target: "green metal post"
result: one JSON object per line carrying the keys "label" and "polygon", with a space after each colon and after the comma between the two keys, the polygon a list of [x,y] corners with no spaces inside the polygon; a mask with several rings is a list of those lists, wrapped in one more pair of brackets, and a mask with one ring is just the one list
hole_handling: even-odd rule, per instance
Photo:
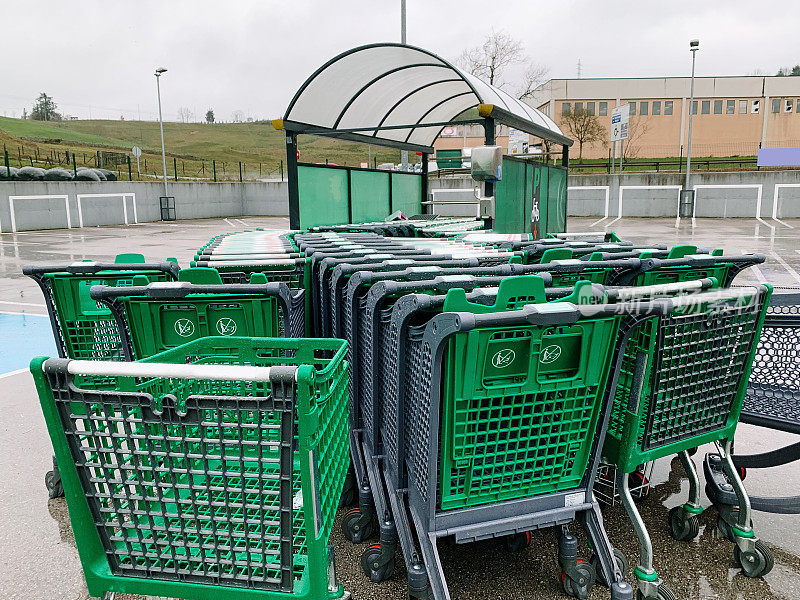
{"label": "green metal post", "polygon": [[4,160],[6,171],[6,177],[10,179],[10,167],[8,151],[4,149]]}
{"label": "green metal post", "polygon": [[239,161],[239,178],[241,183],[243,181],[242,172],[242,163],[243,162]]}
{"label": "green metal post", "polygon": [[177,164],[176,159],[177,158],[173,157],[174,177],[175,182],[176,181],[178,180],[177,171]]}
{"label": "green metal post", "polygon": [[280,161],[280,165],[281,181],[285,180],[284,179],[284,167],[283,160]]}
{"label": "green metal post", "polygon": [[72,155],[73,171],[73,172],[75,179],[77,176],[77,172],[76,163],[75,154],[73,151]]}
{"label": "green metal post", "polygon": [[130,156],[126,156],[127,162],[128,171],[129,175],[129,181],[132,181],[132,170]]}
{"label": "green metal post", "polygon": [[215,182],[217,181],[216,170],[216,164],[215,160],[212,160],[213,180]]}

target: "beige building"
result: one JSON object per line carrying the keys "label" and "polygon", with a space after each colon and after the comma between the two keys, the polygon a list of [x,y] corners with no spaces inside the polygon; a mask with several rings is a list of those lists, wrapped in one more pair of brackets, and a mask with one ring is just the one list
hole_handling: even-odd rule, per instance
{"label": "beige building", "polygon": [[[800,146],[800,77],[731,76],[727,77],[696,77],[693,112],[692,154],[697,157],[754,155],[760,147]],[[567,135],[573,137],[563,122],[564,113],[579,107],[597,115],[606,131],[610,128],[611,108],[626,103],[630,104],[630,138],[626,143],[625,156],[648,157],[684,156],[688,135],[688,119],[690,88],[690,77],[647,78],[553,79],[538,87],[531,104],[551,117]],[[608,157],[610,142],[584,146],[584,157]],[[577,147],[573,147],[570,158],[577,158]]]}
{"label": "beige building", "polygon": [[[690,90],[690,77],[660,77],[655,78],[613,78],[553,79],[539,86],[529,103],[552,118],[567,136],[574,137],[562,120],[564,113],[579,107],[597,115],[606,132],[610,129],[612,107],[630,103],[630,138],[625,142],[624,157],[656,158],[685,156],[688,133],[688,110]],[[727,77],[695,77],[692,156],[754,156],[760,147],[800,147],[800,77],[731,76]],[[482,132],[478,127],[458,127],[445,133],[435,143],[437,149],[479,145],[483,143]],[[608,157],[612,146],[607,140],[584,146],[584,158]],[[500,131],[496,141],[506,149],[508,141],[506,131]],[[578,144],[571,149],[570,159],[578,159]]]}

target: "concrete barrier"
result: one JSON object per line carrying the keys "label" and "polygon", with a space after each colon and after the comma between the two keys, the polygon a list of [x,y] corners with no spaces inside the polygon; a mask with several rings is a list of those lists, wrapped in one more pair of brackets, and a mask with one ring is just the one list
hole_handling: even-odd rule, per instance
{"label": "concrete barrier", "polygon": [[[161,219],[159,197],[163,195],[163,184],[154,182],[53,182],[0,182],[0,232],[52,229],[72,227],[107,225],[156,221]],[[169,194],[176,198],[176,218],[188,219],[256,215],[263,216],[283,216],[288,214],[288,192],[286,183],[277,181],[237,183],[175,182],[169,183]]]}

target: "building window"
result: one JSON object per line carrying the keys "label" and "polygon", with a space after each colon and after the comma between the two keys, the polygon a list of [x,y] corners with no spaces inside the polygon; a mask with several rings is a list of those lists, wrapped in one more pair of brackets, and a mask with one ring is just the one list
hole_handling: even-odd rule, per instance
{"label": "building window", "polygon": [[697,102],[696,100],[692,102],[692,114],[695,115],[697,114],[698,110],[698,100]]}
{"label": "building window", "polygon": [[722,100],[715,100],[714,103],[714,114],[722,114],[722,104],[723,106]]}
{"label": "building window", "polygon": [[800,99],[799,97],[796,103],[796,112],[799,113],[800,113]]}
{"label": "building window", "polygon": [[567,102],[563,102],[561,106],[562,106],[562,115],[569,114],[571,111],[571,103]]}
{"label": "building window", "polygon": [[735,100],[727,100],[726,103],[726,114],[735,114]]}
{"label": "building window", "polygon": [[653,101],[652,106],[652,114],[655,115],[660,115],[661,113],[661,102],[659,101]]}
{"label": "building window", "polygon": [[760,100],[753,100],[751,106],[751,113],[756,114],[760,113]]}
{"label": "building window", "polygon": [[673,113],[673,101],[665,101],[664,104],[664,115],[672,115]]}
{"label": "building window", "polygon": [[771,112],[774,113],[779,113],[780,111],[780,99],[772,99],[771,108]]}
{"label": "building window", "polygon": [[701,114],[710,114],[710,100],[703,100],[701,104]]}
{"label": "building window", "polygon": [[792,112],[794,107],[794,103],[793,99],[786,99],[785,102],[784,108],[784,112],[788,113]]}
{"label": "building window", "polygon": [[636,103],[634,102],[629,102],[629,115],[634,116],[636,115]]}
{"label": "building window", "polygon": [[575,112],[578,112],[583,111],[583,102],[575,102],[574,106]]}
{"label": "building window", "polygon": [[594,115],[595,113],[595,102],[587,102],[586,108],[589,115]]}
{"label": "building window", "polygon": [[639,114],[642,115],[647,115],[648,113],[648,102],[640,102],[639,107]]}
{"label": "building window", "polygon": [[739,114],[746,114],[747,112],[747,100],[739,100]]}
{"label": "building window", "polygon": [[607,116],[608,112],[608,103],[606,102],[599,102],[599,115],[602,116]]}

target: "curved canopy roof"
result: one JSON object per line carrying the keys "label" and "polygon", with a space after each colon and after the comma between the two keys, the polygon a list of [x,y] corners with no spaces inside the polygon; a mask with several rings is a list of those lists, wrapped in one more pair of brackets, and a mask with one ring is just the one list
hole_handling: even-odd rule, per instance
{"label": "curved canopy roof", "polygon": [[284,126],[289,129],[321,135],[338,135],[351,139],[385,145],[430,148],[444,126],[462,116],[461,121],[476,122],[477,114],[471,120],[462,118],[465,111],[479,107],[481,116],[492,116],[497,120],[547,140],[566,145],[572,143],[549,117],[503,91],[459,69],[440,57],[424,49],[401,44],[381,43],[354,48],[333,58],[311,75],[295,94],[284,116]]}

